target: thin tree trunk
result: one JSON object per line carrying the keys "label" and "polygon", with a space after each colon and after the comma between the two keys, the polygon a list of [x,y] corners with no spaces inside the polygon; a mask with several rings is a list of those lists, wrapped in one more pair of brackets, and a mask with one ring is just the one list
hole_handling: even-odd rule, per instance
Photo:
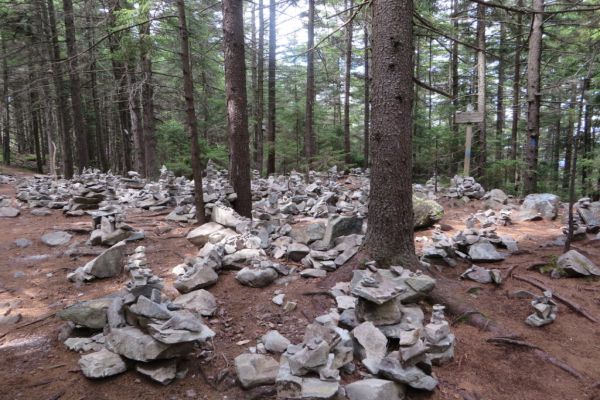
{"label": "thin tree trunk", "polygon": [[561,123],[562,111],[559,103],[559,107],[556,118],[555,127],[554,140],[552,152],[552,180],[555,191],[558,191],[559,185],[560,156],[561,140]]}
{"label": "thin tree trunk", "polygon": [[258,41],[257,64],[256,106],[255,111],[256,111],[254,128],[255,144],[255,167],[259,172],[261,176],[263,171],[264,147],[264,131],[263,127],[264,117],[264,97],[263,93],[264,83],[264,32],[265,34],[264,19],[263,0],[259,0],[258,5]]}
{"label": "thin tree trunk", "polygon": [[3,142],[3,160],[5,165],[11,165],[10,138],[10,111],[9,88],[9,72],[8,68],[5,32],[1,32],[2,57],[3,73],[3,102],[5,110],[4,111],[4,121],[3,126],[4,130],[2,144]]}
{"label": "thin tree trunk", "polygon": [[[498,161],[503,159],[503,141],[504,119],[505,108],[504,103],[505,68],[504,58],[505,54],[506,28],[504,22],[500,21],[500,36],[499,49],[500,59],[498,65],[497,105],[496,112],[496,143],[495,150],[496,148],[495,160]],[[503,17],[506,14],[502,14]]]}
{"label": "thin tree trunk", "polygon": [[242,2],[235,0],[223,0],[223,9],[224,53],[225,79],[227,100],[230,158],[230,178],[237,197],[234,207],[239,214],[251,218],[252,204],[252,197],[250,187],[250,165],[246,86],[246,77],[244,41],[243,7]]}
{"label": "thin tree trunk", "polygon": [[184,95],[186,106],[186,124],[191,143],[191,161],[195,188],[194,193],[196,212],[196,219],[198,224],[202,224],[206,221],[204,206],[202,182],[202,167],[200,161],[199,135],[197,121],[195,113],[193,90],[193,80],[190,63],[188,31],[187,26],[184,0],[177,0],[177,4],[179,19],[179,31],[181,46],[181,56],[184,91]]}
{"label": "thin tree trunk", "polygon": [[129,112],[131,120],[131,127],[135,151],[134,152],[135,170],[145,177],[145,156],[144,133],[142,123],[142,112],[140,106],[140,95],[138,85],[139,87],[135,74],[135,69],[128,68],[127,75],[128,93],[129,91],[128,102]]}
{"label": "thin tree trunk", "polygon": [[477,4],[477,41],[478,45],[477,58],[477,110],[483,113],[483,121],[478,124],[478,136],[477,169],[474,175],[482,177],[486,174],[484,170],[487,158],[486,106],[486,81],[485,77],[486,69],[486,62],[485,49],[486,45],[485,34],[485,6],[479,3]]}
{"label": "thin tree trunk", "polygon": [[[155,128],[154,103],[154,90],[153,83],[151,51],[152,45],[152,38],[150,32],[150,23],[145,23],[140,28],[140,44],[141,48],[140,55],[140,65],[142,77],[141,92],[141,97],[143,113],[143,143],[145,176],[151,179],[156,179],[159,175],[159,170],[156,153],[157,149],[157,142]],[[149,10],[146,17],[150,18]]]}
{"label": "thin tree trunk", "polygon": [[348,12],[347,16],[349,21],[346,25],[345,34],[346,32],[345,53],[345,71],[344,106],[344,144],[345,162],[347,165],[351,164],[352,160],[350,152],[351,150],[350,137],[350,100],[351,78],[352,56],[353,21],[351,19],[353,11],[354,0],[348,0]]}
{"label": "thin tree trunk", "polygon": [[[459,125],[455,121],[455,113],[459,108],[459,80],[458,65],[459,61],[458,54],[459,49],[458,46],[458,41],[454,40],[452,44],[451,72],[452,76],[452,103],[453,107],[452,120],[452,134],[453,140],[457,145],[453,147],[453,151],[450,158],[451,163],[450,172],[451,175],[458,173],[458,163],[455,155],[460,155],[461,151],[460,144],[461,140],[460,139]],[[452,22],[454,35],[458,37],[459,33],[458,13],[459,11],[458,4],[458,0],[452,0],[453,19]]]}
{"label": "thin tree trunk", "polygon": [[526,136],[525,149],[525,163],[523,173],[523,189],[525,194],[534,193],[537,188],[537,182],[538,178],[537,171],[540,127],[540,103],[541,99],[540,86],[540,71],[542,44],[542,39],[544,0],[532,0],[532,10],[536,12],[532,18],[532,26],[529,41],[529,45],[527,79],[527,97],[528,107]]}
{"label": "thin tree trunk", "polygon": [[38,101],[37,89],[31,84],[37,80],[33,68],[34,64],[33,51],[35,44],[34,35],[29,32],[31,41],[28,53],[28,63],[27,67],[30,85],[29,86],[29,107],[33,145],[36,157],[36,171],[39,173],[43,173],[43,166],[40,142],[40,105]]}
{"label": "thin tree trunk", "polygon": [[80,174],[89,163],[89,158],[84,115],[81,94],[81,87],[78,68],[78,54],[75,35],[74,14],[72,0],[63,0],[63,4],[65,28],[65,36],[67,47],[68,63],[70,83],[71,99],[71,106],[73,114],[73,124],[76,141],[77,153],[77,164]]}
{"label": "thin tree trunk", "polygon": [[372,41],[373,46],[372,117],[372,127],[370,148],[372,164],[371,173],[371,187],[369,221],[365,243],[366,249],[382,266],[393,265],[399,262],[405,267],[414,268],[417,263],[414,244],[411,171],[412,167],[412,136],[411,125],[413,98],[413,38],[412,25],[413,5],[412,1],[378,0],[373,3],[374,11]]}
{"label": "thin tree trunk", "polygon": [[565,161],[563,178],[562,185],[563,190],[568,190],[569,186],[570,178],[569,172],[571,169],[571,165],[573,150],[574,120],[574,116],[577,98],[577,82],[572,80],[571,87],[571,94],[569,106],[567,127],[567,131],[565,141]]}
{"label": "thin tree trunk", "polygon": [[364,71],[365,75],[364,82],[364,103],[363,134],[364,168],[368,168],[370,166],[369,159],[370,113],[370,86],[371,82],[370,77],[370,63],[369,58],[370,54],[368,21],[365,21],[364,32]]}
{"label": "thin tree trunk", "polygon": [[256,167],[257,151],[256,118],[257,112],[257,104],[258,100],[257,91],[257,55],[258,51],[257,46],[256,7],[257,9],[257,4],[253,1],[251,9],[251,45],[250,49],[251,81],[251,87],[252,101],[249,106],[250,115],[252,119],[252,133],[249,132],[249,139],[251,143],[251,152],[252,168]]}
{"label": "thin tree trunk", "polygon": [[307,45],[308,49],[307,54],[307,70],[306,93],[306,122],[304,140],[304,152],[307,163],[307,170],[311,170],[315,150],[313,146],[314,142],[314,118],[313,114],[314,110],[315,94],[314,58],[314,30],[315,8],[315,0],[308,0],[308,19],[307,30],[308,38]]}
{"label": "thin tree trunk", "polygon": [[268,71],[268,122],[267,126],[268,146],[267,174],[271,174],[275,173],[276,142],[276,90],[275,86],[276,72],[276,0],[270,0],[269,31],[269,48]]}
{"label": "thin tree trunk", "polygon": [[56,19],[53,0],[47,0],[48,19],[52,44],[53,74],[53,79],[57,97],[56,113],[59,118],[58,122],[61,129],[62,168],[64,177],[68,179],[72,178],[74,170],[73,165],[72,136],[71,133],[71,120],[68,105],[68,98],[67,89],[63,80],[63,76],[62,63],[58,61],[62,58],[61,57],[56,24]]}
{"label": "thin tree trunk", "polygon": [[[590,104],[585,104],[585,110],[583,120],[584,124],[583,133],[583,158],[588,159],[591,155],[591,146],[592,140],[591,135],[592,111],[591,113],[592,107]],[[589,193],[590,188],[588,186],[589,169],[587,165],[582,165],[581,172],[581,185],[583,192],[583,194],[587,196]]]}

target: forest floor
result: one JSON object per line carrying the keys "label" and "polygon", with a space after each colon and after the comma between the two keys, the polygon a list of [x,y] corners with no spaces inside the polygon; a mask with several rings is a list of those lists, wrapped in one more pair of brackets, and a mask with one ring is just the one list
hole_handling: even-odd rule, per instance
{"label": "forest floor", "polygon": [[[272,285],[261,290],[239,285],[233,273],[225,271],[210,291],[217,297],[219,312],[207,322],[216,333],[212,360],[191,357],[186,362],[189,371],[186,377],[167,386],[161,386],[132,371],[110,378],[95,381],[84,378],[78,367],[79,354],[67,350],[57,337],[63,322],[53,314],[72,303],[101,296],[122,289],[127,277],[99,280],[78,287],[66,279],[67,273],[89,261],[93,256],[72,258],[63,254],[67,247],[50,248],[41,243],[40,236],[56,227],[64,227],[79,223],[90,226],[90,217],[66,218],[60,210],[54,210],[50,216],[35,217],[25,208],[19,218],[0,218],[0,305],[10,301],[23,319],[15,325],[0,326],[0,399],[80,400],[125,399],[272,399],[272,394],[242,391],[234,382],[233,359],[270,329],[276,329],[295,343],[300,341],[306,324],[336,305],[330,297],[305,293],[328,290],[338,281],[348,281],[359,262],[351,261],[323,279],[293,279],[285,286]],[[458,321],[452,328],[457,338],[454,361],[433,370],[441,383],[433,393],[409,392],[409,399],[600,399],[600,327],[560,303],[557,321],[542,328],[531,328],[523,322],[532,311],[530,299],[509,298],[508,294],[522,288],[540,295],[541,290],[513,278],[509,278],[499,287],[467,281],[461,283],[464,292],[456,294],[473,304],[486,316],[518,334],[524,339],[571,366],[583,375],[581,380],[537,357],[532,349],[512,346],[498,346],[486,341],[492,335]],[[555,221],[526,222],[498,228],[498,233],[509,235],[518,240],[520,251],[502,262],[488,265],[506,272],[512,267],[512,276],[533,277],[562,296],[580,305],[600,320],[600,282],[581,278],[555,279],[527,267],[535,263],[548,262],[561,253],[561,248],[547,245],[561,233],[560,217]],[[197,249],[184,238],[190,227],[165,221],[163,217],[150,217],[149,211],[128,211],[127,220],[133,227],[145,230],[148,262],[155,274],[165,279],[165,294],[174,296],[172,268]],[[481,203],[474,202],[456,208],[444,203],[446,214],[441,222],[450,226],[452,235],[463,229],[466,217],[477,210]],[[600,240],[587,240],[574,243],[574,247],[600,266]],[[287,300],[299,302],[295,311],[287,313],[270,301],[277,289],[283,290]],[[454,268],[446,268],[443,274],[455,279],[468,267],[466,263]],[[0,185],[0,195],[15,197],[14,185]],[[28,238],[34,244],[22,249],[13,244],[17,238]],[[360,379],[359,368],[352,376],[344,376],[345,381]],[[71,242],[87,240],[88,234],[75,235]],[[416,236],[429,236],[431,231],[417,231]],[[250,340],[250,344],[236,345],[241,340]],[[22,176],[25,172],[11,170],[15,175]],[[140,243],[128,245],[130,251]]]}

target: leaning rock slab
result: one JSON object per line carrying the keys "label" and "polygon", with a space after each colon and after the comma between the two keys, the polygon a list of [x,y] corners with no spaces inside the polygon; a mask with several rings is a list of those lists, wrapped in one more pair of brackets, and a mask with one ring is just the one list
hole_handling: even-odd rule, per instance
{"label": "leaning rock slab", "polygon": [[209,292],[203,289],[199,289],[182,295],[174,299],[173,303],[181,306],[185,309],[199,316],[212,316],[216,312],[217,306],[215,297]]}
{"label": "leaning rock slab", "polygon": [[188,241],[197,246],[200,247],[204,246],[209,240],[209,236],[221,230],[225,229],[224,226],[215,222],[208,222],[190,231],[186,237]]}
{"label": "leaning rock slab", "polygon": [[337,237],[350,235],[353,234],[358,234],[362,233],[362,228],[363,220],[361,217],[353,216],[346,216],[336,215],[328,219],[328,221],[323,239],[323,242],[327,245],[331,245]]}
{"label": "leaning rock slab", "polygon": [[176,378],[177,372],[177,362],[174,360],[166,360],[162,361],[158,361],[149,363],[138,363],[136,366],[136,370],[140,373],[150,378],[151,379],[164,385],[168,385],[170,383]]}
{"label": "leaning rock slab", "polygon": [[88,378],[102,378],[115,375],[124,372],[127,368],[125,363],[119,355],[103,348],[102,350],[82,356],[78,363],[84,375]]}
{"label": "leaning rock slab", "polygon": [[400,384],[388,380],[378,379],[366,379],[364,380],[354,382],[346,386],[346,393],[349,400],[401,400],[405,398],[405,388]]}
{"label": "leaning rock slab", "polygon": [[235,368],[238,379],[244,389],[249,389],[257,386],[264,385],[274,384],[276,380],[279,368],[279,364],[276,360],[269,356],[254,354],[241,354],[235,358]]}
{"label": "leaning rock slab", "polygon": [[77,325],[83,326],[92,329],[103,329],[107,322],[107,310],[114,299],[107,297],[98,299],[90,300],[74,304],[57,313],[57,316],[62,319],[71,321]]}
{"label": "leaning rock slab", "polygon": [[472,245],[469,249],[469,256],[472,261],[478,261],[483,262],[487,261],[491,262],[496,261],[502,261],[506,257],[498,252],[493,244],[486,242],[480,242]]}

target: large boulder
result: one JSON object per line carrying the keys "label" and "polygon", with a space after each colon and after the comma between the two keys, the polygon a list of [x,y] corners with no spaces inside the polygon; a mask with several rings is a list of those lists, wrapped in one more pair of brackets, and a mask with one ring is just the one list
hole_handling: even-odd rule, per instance
{"label": "large boulder", "polygon": [[327,246],[332,245],[335,239],[341,236],[345,236],[353,234],[358,234],[362,233],[363,218],[356,216],[348,216],[336,215],[329,218],[322,241]]}
{"label": "large boulder", "polygon": [[305,223],[301,222],[293,225],[289,235],[294,241],[307,245],[317,240],[323,239],[325,232],[325,224],[318,222],[313,222]]}
{"label": "large boulder", "polygon": [[541,218],[547,220],[552,220],[556,218],[558,213],[558,208],[560,204],[560,198],[556,195],[548,193],[544,193],[542,194],[531,194],[525,197],[523,204],[521,206],[521,220],[525,221],[528,220],[532,220]]}
{"label": "large boulder", "polygon": [[444,210],[442,206],[434,200],[424,199],[414,195],[412,197],[414,217],[414,229],[423,228],[431,226],[442,219],[444,212]]}
{"label": "large boulder", "polygon": [[575,250],[570,250],[559,257],[556,265],[569,275],[580,276],[600,276],[600,269],[593,262],[583,255]]}
{"label": "large boulder", "polygon": [[496,210],[504,208],[508,201],[508,197],[502,190],[498,189],[493,189],[486,193],[483,198],[485,202],[486,207]]}

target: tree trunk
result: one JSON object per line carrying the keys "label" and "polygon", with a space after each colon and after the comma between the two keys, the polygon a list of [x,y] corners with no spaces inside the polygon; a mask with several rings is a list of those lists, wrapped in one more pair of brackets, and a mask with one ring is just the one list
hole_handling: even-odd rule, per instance
{"label": "tree trunk", "polygon": [[345,71],[344,106],[344,144],[345,162],[348,166],[352,161],[350,151],[351,151],[350,138],[350,100],[351,78],[352,56],[353,21],[351,19],[353,11],[354,0],[348,0],[348,12],[347,17],[349,22],[347,22],[345,31],[346,35],[345,50]]}
{"label": "tree trunk", "polygon": [[559,184],[560,156],[561,140],[561,121],[562,111],[559,103],[556,119],[555,125],[554,140],[552,151],[552,179],[554,190],[558,192]]}
{"label": "tree trunk", "polygon": [[[40,139],[40,105],[38,101],[37,89],[31,85],[29,88],[29,106],[32,137],[36,159],[36,171],[41,174],[43,171],[43,165],[41,152]],[[36,82],[37,78],[34,73],[33,67],[34,65],[33,51],[35,44],[34,36],[29,32],[31,41],[28,53],[28,63],[27,68],[28,72],[29,82]]]}
{"label": "tree trunk", "polygon": [[500,58],[498,64],[497,104],[496,113],[496,133],[495,160],[498,161],[503,159],[503,141],[504,119],[505,108],[504,107],[504,96],[505,74],[505,64],[504,60],[505,54],[506,28],[504,22],[500,21],[500,35],[499,50]]}
{"label": "tree trunk", "polygon": [[363,130],[363,142],[364,162],[363,167],[366,168],[370,167],[369,160],[369,150],[370,106],[370,69],[369,54],[370,50],[369,43],[369,35],[368,22],[365,20],[364,33],[364,71],[365,75],[364,82],[364,107]]}
{"label": "tree trunk", "polygon": [[573,153],[574,117],[577,98],[577,82],[572,80],[571,87],[571,94],[569,106],[568,116],[567,131],[565,141],[565,161],[563,178],[562,185],[563,190],[568,190],[569,187],[570,177],[569,173],[571,169],[572,153]]}
{"label": "tree trunk", "polygon": [[251,218],[252,200],[250,184],[250,167],[246,85],[246,76],[244,42],[243,3],[237,0],[223,0],[223,9],[224,53],[225,79],[227,100],[230,158],[230,178],[237,197],[234,207],[239,214]]}
{"label": "tree trunk", "polygon": [[[451,72],[452,76],[452,103],[453,107],[452,118],[452,134],[453,140],[456,144],[453,149],[450,159],[451,163],[449,170],[449,175],[455,175],[458,171],[459,160],[457,160],[455,155],[459,155],[461,154],[459,125],[455,121],[455,113],[459,108],[459,80],[458,65],[459,61],[458,54],[458,41],[454,40],[452,44]],[[459,11],[458,4],[458,0],[452,0],[453,19],[452,22],[454,35],[458,37],[459,33],[458,13]]]}
{"label": "tree trunk", "polygon": [[73,165],[72,139],[71,130],[71,120],[68,105],[68,96],[66,87],[63,78],[62,63],[58,61],[61,59],[60,49],[58,39],[59,38],[56,25],[56,19],[53,0],[47,0],[48,20],[50,31],[52,47],[53,70],[53,79],[57,98],[56,109],[56,113],[59,118],[59,125],[61,129],[62,168],[64,177],[68,179],[72,178],[74,170]]}
{"label": "tree trunk", "polygon": [[306,93],[306,122],[304,140],[304,152],[307,164],[307,170],[311,170],[315,150],[313,146],[314,142],[314,118],[313,114],[314,110],[315,94],[314,58],[314,30],[315,8],[315,0],[308,0],[308,21],[307,28],[308,34],[307,49],[307,70]]}
{"label": "tree trunk", "polygon": [[5,110],[4,111],[4,120],[3,127],[4,129],[2,142],[3,144],[3,160],[5,165],[10,165],[11,161],[10,144],[10,112],[9,89],[9,72],[8,68],[5,32],[1,32],[2,59],[3,75],[3,102]]}
{"label": "tree trunk", "polygon": [[[143,113],[144,162],[145,170],[145,176],[151,179],[156,179],[159,175],[159,169],[156,156],[157,146],[157,142],[155,128],[154,103],[154,92],[152,70],[152,61],[150,53],[153,44],[150,32],[150,23],[145,23],[140,28],[140,65],[142,78],[141,91],[141,98]],[[148,11],[145,18],[150,19],[150,14]]]}
{"label": "tree trunk", "polygon": [[[518,191],[518,172],[519,170],[516,165],[517,158],[518,129],[520,113],[520,84],[521,74],[520,70],[522,43],[522,14],[518,12],[516,25],[517,29],[515,35],[515,50],[514,63],[513,86],[512,118],[511,133],[511,148],[510,157],[513,162],[512,172],[511,174],[514,178],[514,187],[515,191]],[[523,7],[523,0],[517,0],[517,7]]]}
{"label": "tree trunk", "polygon": [[527,100],[528,106],[526,136],[525,149],[525,163],[523,173],[523,189],[525,194],[535,193],[538,179],[537,168],[540,127],[540,103],[541,99],[540,86],[540,71],[542,44],[542,39],[544,0],[532,0],[532,9],[537,13],[532,16],[532,26],[529,41],[528,65],[527,76],[528,81],[527,86]]}
{"label": "tree trunk", "polygon": [[270,12],[269,19],[269,48],[268,71],[268,122],[267,126],[268,146],[267,175],[275,173],[276,141],[276,90],[275,86],[276,72],[276,0],[270,0],[270,4],[269,8]]}
{"label": "tree trunk", "polygon": [[194,194],[196,210],[196,219],[198,224],[203,224],[206,220],[204,207],[202,181],[202,167],[200,161],[200,152],[198,139],[198,126],[195,112],[193,92],[193,80],[190,63],[188,31],[187,26],[184,0],[177,0],[177,4],[179,19],[179,31],[181,46],[181,56],[185,104],[186,104],[186,124],[191,143],[191,160],[194,182]]}
{"label": "tree trunk", "polygon": [[485,167],[487,156],[486,109],[486,81],[485,77],[486,69],[486,62],[485,49],[486,45],[485,34],[485,6],[479,3],[477,4],[477,41],[478,45],[477,58],[477,110],[483,113],[483,121],[478,124],[478,141],[477,164],[475,176],[483,177],[485,173],[484,169]]}
{"label": "tree trunk", "polygon": [[412,172],[412,138],[411,125],[413,98],[413,37],[412,26],[413,4],[412,0],[401,1],[393,0],[375,0],[373,7],[372,58],[373,62],[372,101],[372,120],[370,150],[372,163],[371,174],[371,191],[369,209],[369,220],[365,246],[370,255],[384,265],[401,265],[414,268],[417,262],[414,245],[411,170]]}
{"label": "tree trunk", "polygon": [[263,127],[264,117],[264,97],[263,93],[264,83],[264,34],[265,30],[264,23],[264,19],[263,0],[259,0],[258,5],[258,40],[257,63],[256,99],[254,128],[255,144],[255,169],[258,169],[260,175],[262,175],[263,169],[264,147],[264,131]]}
{"label": "tree trunk", "polygon": [[71,106],[73,114],[73,124],[76,141],[77,153],[77,166],[81,174],[85,167],[89,165],[89,158],[86,134],[86,129],[81,96],[81,87],[78,69],[78,54],[75,33],[74,16],[72,0],[63,0],[63,4],[65,28],[65,36],[67,47],[68,63],[70,83],[71,101]]}
{"label": "tree trunk", "polygon": [[[592,140],[591,136],[592,112],[592,107],[590,104],[586,104],[584,108],[585,110],[583,120],[584,125],[583,130],[583,158],[588,159],[591,155],[591,148]],[[590,188],[588,185],[589,172],[589,167],[586,165],[582,165],[581,172],[581,185],[584,196],[588,196],[590,192]]]}
{"label": "tree trunk", "polygon": [[135,170],[145,177],[145,154],[144,133],[142,123],[142,112],[140,106],[140,97],[136,75],[136,72],[134,68],[128,68],[127,74],[128,94],[128,107],[131,120],[131,130],[134,146],[134,154]]}

